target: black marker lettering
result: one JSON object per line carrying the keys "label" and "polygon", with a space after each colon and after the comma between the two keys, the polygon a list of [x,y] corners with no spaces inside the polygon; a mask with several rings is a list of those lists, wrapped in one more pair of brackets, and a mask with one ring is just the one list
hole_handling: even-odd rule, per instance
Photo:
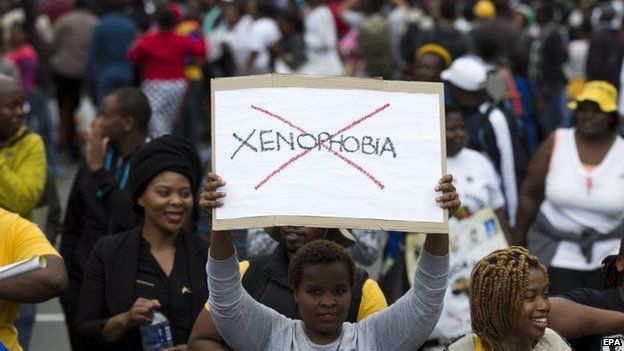
{"label": "black marker lettering", "polygon": [[241,142],[239,146],[232,155],[230,159],[233,159],[240,149],[244,146],[246,146],[253,150],[253,151],[257,153],[258,152],[257,148],[250,144],[249,143],[250,138],[255,134],[256,130],[255,128],[248,136],[248,137],[244,140],[235,133],[232,134],[234,138]]}
{"label": "black marker lettering", "polygon": [[275,150],[275,147],[265,147],[265,145],[273,144],[275,142],[272,140],[264,140],[263,135],[265,134],[272,133],[272,130],[261,130],[259,134],[260,140],[260,144],[261,150],[262,152],[267,151]]}

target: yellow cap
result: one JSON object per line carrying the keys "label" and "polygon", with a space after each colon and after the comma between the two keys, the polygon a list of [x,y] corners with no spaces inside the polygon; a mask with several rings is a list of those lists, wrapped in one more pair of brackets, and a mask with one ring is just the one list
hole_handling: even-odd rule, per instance
{"label": "yellow cap", "polygon": [[450,53],[443,47],[439,45],[435,44],[426,44],[417,49],[415,56],[418,58],[425,54],[430,53],[440,56],[444,61],[445,67],[443,68],[448,68],[452,62],[452,58]]}
{"label": "yellow cap", "polygon": [[491,1],[487,0],[480,0],[475,4],[473,8],[473,12],[476,17],[481,20],[488,20],[496,16],[496,10],[494,5]]}
{"label": "yellow cap", "polygon": [[568,107],[575,111],[579,103],[586,101],[591,101],[597,103],[602,111],[606,113],[609,113],[617,111],[617,90],[613,85],[605,81],[590,81],[584,85],[582,92],[578,96],[575,101],[571,101],[568,105]]}

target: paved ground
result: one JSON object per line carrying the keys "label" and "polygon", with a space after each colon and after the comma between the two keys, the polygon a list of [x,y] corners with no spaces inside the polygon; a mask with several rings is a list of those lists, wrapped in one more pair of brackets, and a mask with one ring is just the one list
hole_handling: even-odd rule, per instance
{"label": "paved ground", "polygon": [[[58,299],[54,299],[38,305],[37,308],[36,323],[34,328],[29,351],[70,351],[68,335],[64,322],[64,316]],[[66,164],[68,175],[61,179],[57,178],[57,185],[63,208],[65,207],[71,186],[77,167],[76,165]]]}

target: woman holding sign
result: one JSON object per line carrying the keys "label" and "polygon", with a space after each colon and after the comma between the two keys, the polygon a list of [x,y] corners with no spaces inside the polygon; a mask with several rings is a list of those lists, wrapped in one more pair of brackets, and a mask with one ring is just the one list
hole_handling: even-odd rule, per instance
{"label": "woman holding sign", "polygon": [[[242,287],[232,239],[229,232],[213,232],[211,236],[211,247],[207,267],[208,281],[211,297],[209,302],[211,315],[226,342],[236,350],[294,350],[298,349],[327,350],[349,349],[354,350],[416,350],[428,337],[439,317],[448,274],[448,237],[444,235],[428,235],[415,277],[415,287],[392,306],[358,323],[344,323],[349,308],[355,269],[353,260],[342,246],[328,241],[313,241],[303,246],[293,257],[289,266],[289,281],[298,304],[301,321],[289,319],[261,305],[250,297]],[[210,173],[199,203],[205,210],[223,206],[222,199],[226,194],[217,190],[226,184],[217,175]],[[452,183],[452,176],[446,175],[434,189],[445,193],[436,199],[442,208],[456,210],[460,203]]]}

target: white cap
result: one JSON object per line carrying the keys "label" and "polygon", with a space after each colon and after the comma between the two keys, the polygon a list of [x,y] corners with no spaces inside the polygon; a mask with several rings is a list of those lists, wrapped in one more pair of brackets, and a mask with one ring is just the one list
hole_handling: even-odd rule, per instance
{"label": "white cap", "polygon": [[484,65],[473,58],[465,57],[461,57],[452,62],[450,67],[441,73],[441,78],[464,90],[471,91],[476,91],[486,88],[487,71]]}

